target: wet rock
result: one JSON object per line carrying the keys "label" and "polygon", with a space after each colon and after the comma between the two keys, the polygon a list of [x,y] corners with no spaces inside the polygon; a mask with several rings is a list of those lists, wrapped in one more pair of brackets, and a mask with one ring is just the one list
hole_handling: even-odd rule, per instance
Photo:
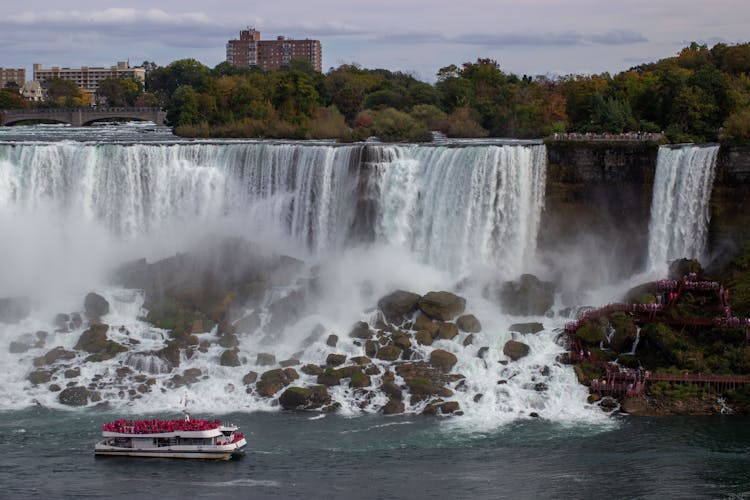
{"label": "wet rock", "polygon": [[438,323],[434,321],[426,315],[424,313],[420,312],[417,316],[412,327],[415,330],[425,330],[429,332],[433,338],[437,336],[437,332],[439,327]]}
{"label": "wet rock", "polygon": [[474,395],[473,400],[476,404],[477,403],[483,398],[483,394],[482,393],[478,393]]}
{"label": "wet rock", "polygon": [[523,334],[534,334],[544,330],[543,323],[533,322],[529,323],[519,323],[513,324],[509,327],[509,331],[513,332],[517,332]]}
{"label": "wet rock", "polygon": [[69,332],[69,327],[70,317],[68,314],[60,313],[55,316],[53,323],[55,327],[56,327],[57,331],[64,332]]}
{"label": "wet rock", "polygon": [[441,349],[436,349],[430,354],[429,363],[433,366],[437,368],[446,373],[450,371],[457,361],[456,356],[449,352]]}
{"label": "wet rock", "polygon": [[394,361],[400,358],[403,351],[398,347],[394,345],[387,345],[380,348],[377,352],[375,356],[377,358],[386,361]]}
{"label": "wet rock", "polygon": [[401,324],[406,316],[412,314],[417,308],[417,304],[420,299],[419,295],[411,292],[398,290],[382,298],[378,301],[378,307],[383,313],[387,321],[394,324]]}
{"label": "wet rock", "polygon": [[293,381],[299,379],[299,375],[297,371],[293,368],[287,367],[288,368],[283,368],[283,373],[287,376],[288,380]]}
{"label": "wet rock", "polygon": [[405,351],[411,348],[411,341],[409,335],[402,332],[397,332],[392,335],[392,341],[394,345]]}
{"label": "wet rock", "polygon": [[26,318],[31,313],[31,304],[29,298],[17,297],[10,297],[8,298],[0,298],[0,323],[15,324]]}
{"label": "wet rock", "polygon": [[110,305],[106,299],[100,295],[93,292],[91,292],[86,295],[84,302],[84,308],[87,318],[92,322],[96,322],[100,321],[101,317],[109,313],[110,309]]}
{"label": "wet rock", "polygon": [[355,338],[364,340],[369,339],[372,335],[368,323],[361,321],[355,324],[349,334],[349,338]]}
{"label": "wet rock", "polygon": [[383,414],[402,414],[405,409],[405,405],[401,400],[393,399],[389,399],[387,403],[383,407]]}
{"label": "wet rock", "polygon": [[311,364],[305,364],[301,369],[302,372],[308,375],[316,376],[319,375],[324,372],[324,369],[317,365]]}
{"label": "wet rock", "polygon": [[477,353],[477,357],[484,360],[489,350],[489,347],[487,346],[482,346],[484,347],[480,347]]}
{"label": "wet rock", "polygon": [[294,323],[301,318],[306,306],[306,300],[304,292],[300,290],[294,290],[285,297],[277,300],[268,306],[268,311],[272,315],[266,327],[269,333],[277,333],[281,331],[284,326]]}
{"label": "wet rock", "polygon": [[460,406],[458,402],[454,401],[448,401],[440,404],[439,409],[442,414],[445,415],[453,414],[460,411]]}
{"label": "wet rock", "polygon": [[530,412],[529,415],[530,417],[535,418],[540,418],[540,415],[536,412]]}
{"label": "wet rock", "polygon": [[224,351],[221,356],[220,361],[220,365],[223,366],[235,367],[241,365],[241,362],[239,358],[239,349],[233,348]]}
{"label": "wet rock", "polygon": [[285,368],[300,365],[301,361],[297,359],[293,358],[289,358],[291,359],[284,360],[279,363],[279,365],[283,368]]}
{"label": "wet rock", "polygon": [[326,341],[326,345],[330,347],[336,347],[337,344],[339,339],[337,335],[333,334],[332,334],[327,337]]}
{"label": "wet rock", "polygon": [[52,372],[47,370],[37,370],[29,374],[28,379],[32,384],[36,385],[46,383],[51,380]]}
{"label": "wet rock", "polygon": [[94,354],[98,354],[102,355],[102,360],[109,359],[118,353],[127,351],[129,349],[114,341],[108,339],[107,334],[110,326],[98,322],[82,333],[74,349],[81,350]]}
{"label": "wet rock", "polygon": [[72,359],[76,357],[76,353],[71,351],[67,351],[61,346],[59,346],[49,351],[44,355],[40,357],[34,359],[33,364],[35,367],[39,367],[53,364],[54,363],[59,360],[68,360]]}
{"label": "wet rock", "polygon": [[231,348],[239,346],[239,340],[236,335],[232,334],[225,334],[220,337],[218,342],[220,346],[226,348]]}
{"label": "wet rock", "polygon": [[363,356],[355,356],[357,357],[352,357],[350,361],[359,365],[366,365],[371,363],[371,359],[369,357]]}
{"label": "wet rock", "polygon": [[534,390],[538,392],[543,392],[548,390],[548,388],[547,384],[541,382],[534,385]]}
{"label": "wet rock", "polygon": [[261,379],[257,382],[256,387],[258,394],[264,397],[271,397],[284,387],[289,385],[291,382],[287,373],[283,370],[279,368],[265,372],[261,375]]}
{"label": "wet rock", "polygon": [[61,391],[62,388],[59,385],[55,384],[50,384],[48,388],[50,392],[57,392]]}
{"label": "wet rock", "polygon": [[70,406],[85,406],[88,402],[89,398],[94,394],[83,386],[74,386],[64,389],[58,396],[60,403]]}
{"label": "wet rock", "polygon": [[465,311],[465,299],[450,292],[444,291],[439,292],[429,292],[419,300],[418,307],[424,314],[433,319],[445,321],[450,321]]}
{"label": "wet rock", "polygon": [[368,366],[367,366],[364,372],[366,374],[371,376],[380,375],[381,372],[379,367],[375,365],[370,365]]}
{"label": "wet rock", "polygon": [[419,330],[415,335],[415,339],[419,345],[426,345],[428,346],[432,344],[434,339],[431,333],[427,330]]}
{"label": "wet rock", "polygon": [[454,395],[453,391],[426,378],[420,377],[412,377],[405,381],[414,400],[423,400],[436,395],[444,397],[449,397]]}
{"label": "wet rock", "polygon": [[550,374],[550,367],[546,365],[540,369],[540,374],[543,376],[548,377]]}
{"label": "wet rock", "polygon": [[172,367],[179,367],[181,362],[181,351],[179,346],[177,342],[173,341],[169,341],[165,347],[155,352],[157,356],[167,362]]}
{"label": "wet rock", "polygon": [[75,367],[75,368],[65,370],[64,373],[64,377],[67,378],[74,378],[80,376],[81,371],[79,367]]}
{"label": "wet rock", "polygon": [[326,361],[327,366],[338,366],[342,364],[347,360],[347,356],[343,354],[338,354],[332,353],[327,356]]}
{"label": "wet rock", "polygon": [[365,354],[369,357],[373,357],[376,355],[378,348],[377,343],[373,340],[367,340],[365,343]]}
{"label": "wet rock", "polygon": [[133,373],[133,371],[130,367],[124,366],[125,367],[120,367],[115,370],[115,371],[117,378],[122,379],[128,376]]}
{"label": "wet rock", "polygon": [[451,340],[458,335],[458,328],[456,324],[443,322],[439,324],[437,335],[437,339]]}
{"label": "wet rock", "polygon": [[516,361],[528,355],[529,353],[529,346],[521,342],[511,340],[505,343],[503,350],[503,353],[514,361]]}
{"label": "wet rock", "polygon": [[477,318],[472,314],[466,314],[458,317],[456,323],[459,329],[466,332],[473,333],[477,333],[481,332],[481,324]]}
{"label": "wet rock", "polygon": [[474,338],[474,334],[469,334],[464,340],[462,343],[463,346],[466,347],[473,344]]}
{"label": "wet rock", "polygon": [[380,388],[390,399],[397,400],[402,400],[403,396],[402,390],[394,383],[391,381],[384,381]]}
{"label": "wet rock", "polygon": [[256,360],[256,365],[261,366],[271,366],[276,364],[276,359],[275,355],[268,353],[258,353]]}
{"label": "wet rock", "polygon": [[503,284],[500,289],[498,295],[505,312],[512,315],[529,316],[542,316],[551,308],[554,302],[554,287],[552,283],[548,282],[543,282],[535,276],[529,274],[525,274],[520,277],[519,281],[510,281]]}
{"label": "wet rock", "polygon": [[702,274],[702,267],[699,261],[685,258],[681,258],[670,263],[669,270],[669,279],[676,280],[682,279],[685,276],[694,273],[700,277]]}
{"label": "wet rock", "polygon": [[331,398],[325,386],[319,385],[307,388],[297,387],[289,387],[283,392],[279,398],[279,402],[282,407],[287,410],[300,410],[317,409],[330,404]]}
{"label": "wet rock", "polygon": [[244,376],[242,380],[244,385],[249,385],[255,383],[258,377],[258,373],[253,371],[250,371]]}
{"label": "wet rock", "polygon": [[342,372],[329,367],[321,373],[317,375],[317,383],[330,387],[340,384],[340,382],[343,377]]}

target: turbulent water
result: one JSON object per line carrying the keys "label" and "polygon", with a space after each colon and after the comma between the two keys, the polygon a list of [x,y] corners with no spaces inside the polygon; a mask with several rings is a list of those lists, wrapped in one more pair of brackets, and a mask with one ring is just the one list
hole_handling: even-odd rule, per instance
{"label": "turbulent water", "polygon": [[664,271],[668,263],[677,258],[703,258],[706,250],[709,218],[709,202],[714,180],[716,160],[719,146],[689,146],[675,147],[664,146],[659,148],[654,184],[649,231],[648,266],[650,270]]}

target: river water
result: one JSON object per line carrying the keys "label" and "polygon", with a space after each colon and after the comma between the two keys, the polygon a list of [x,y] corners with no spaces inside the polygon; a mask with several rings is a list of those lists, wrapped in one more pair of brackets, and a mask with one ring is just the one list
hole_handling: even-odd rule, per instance
{"label": "river water", "polygon": [[[0,231],[9,237],[0,244],[0,296],[32,296],[32,314],[17,324],[0,324],[0,498],[187,498],[191,497],[428,498],[750,498],[750,419],[742,417],[644,419],[608,415],[586,401],[587,391],[577,383],[571,368],[555,361],[562,348],[555,340],[574,307],[607,303],[633,283],[614,284],[606,291],[574,290],[574,302],[557,302],[546,317],[507,317],[479,286],[529,272],[554,274],[555,259],[536,255],[536,239],[543,204],[545,149],[539,142],[495,141],[444,143],[433,146],[336,146],[327,142],[182,141],[163,128],[144,124],[80,129],[52,126],[0,129]],[[324,292],[313,310],[271,341],[259,332],[246,332],[238,349],[246,360],[241,368],[218,367],[219,346],[184,361],[180,369],[200,368],[206,376],[189,388],[196,417],[220,417],[239,425],[250,441],[246,458],[225,463],[194,461],[95,459],[92,451],[103,423],[124,416],[173,417],[182,394],[168,389],[177,368],[151,369],[155,389],[132,398],[112,373],[128,361],[124,354],[102,363],[87,363],[81,354],[63,367],[80,370],[71,379],[55,366],[49,383],[30,384],[33,359],[58,344],[72,350],[85,325],[70,333],[54,332],[55,313],[80,311],[84,295],[93,289],[108,298],[112,309],[105,320],[138,341],[131,349],[143,356],[163,346],[168,334],[141,321],[141,294],[113,286],[104,277],[108,267],[144,255],[151,261],[185,250],[216,233],[263,241],[319,270]],[[300,348],[310,329],[320,322],[341,337],[339,348],[352,357],[362,349],[345,335],[356,320],[369,321],[378,297],[402,287],[421,293],[459,287],[484,327],[473,345],[438,340],[435,345],[455,353],[467,383],[455,396],[465,414],[450,418],[421,417],[419,406],[407,406],[407,415],[387,417],[380,413],[383,397],[364,404],[341,386],[331,390],[342,409],[340,415],[283,412],[269,400],[245,395],[242,381],[258,352],[273,350],[279,360],[298,352],[303,362],[325,363],[325,338]],[[54,384],[98,385],[107,408],[69,409],[59,402]],[[532,354],[509,365],[502,351],[512,322],[539,321],[545,330],[524,338]],[[699,209],[690,220],[666,223],[686,228],[651,240],[654,248],[679,247],[680,241],[701,235],[704,221]],[[46,345],[15,354],[7,347],[39,330],[50,332]],[[705,192],[685,185],[679,192],[705,197]],[[432,347],[418,346],[414,352],[426,360]],[[484,359],[477,356],[481,345],[489,347]]]}

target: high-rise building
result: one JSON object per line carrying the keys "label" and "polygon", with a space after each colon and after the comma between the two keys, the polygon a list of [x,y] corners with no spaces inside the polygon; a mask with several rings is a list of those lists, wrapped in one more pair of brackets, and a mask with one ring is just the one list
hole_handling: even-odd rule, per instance
{"label": "high-rise building", "polygon": [[302,60],[310,63],[316,71],[322,71],[322,51],[320,41],[308,39],[300,40],[290,39],[280,35],[276,40],[260,40],[260,33],[253,28],[240,31],[240,38],[227,41],[226,49],[226,61],[236,67],[247,68],[255,66],[265,71],[276,70],[288,64],[293,60]]}
{"label": "high-rise building", "polygon": [[6,84],[10,82],[13,82],[17,84],[18,88],[20,88],[24,85],[25,81],[26,69],[4,68],[0,68],[0,89],[5,88]]}
{"label": "high-rise building", "polygon": [[41,64],[34,64],[33,68],[34,80],[44,83],[48,79],[53,78],[57,78],[74,81],[79,88],[92,95],[96,94],[100,82],[105,79],[110,78],[128,78],[140,81],[145,83],[145,69],[141,67],[130,67],[127,62],[117,62],[116,66],[108,68],[98,67],[65,68],[53,67],[49,69],[44,69]]}

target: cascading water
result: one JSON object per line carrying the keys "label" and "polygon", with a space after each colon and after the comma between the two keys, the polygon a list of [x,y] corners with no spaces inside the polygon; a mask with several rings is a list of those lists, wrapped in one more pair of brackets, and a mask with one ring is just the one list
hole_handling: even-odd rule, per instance
{"label": "cascading water", "polygon": [[648,261],[648,269],[663,274],[669,262],[678,258],[701,258],[705,255],[709,216],[709,202],[714,181],[716,159],[719,149],[719,145],[705,146],[687,145],[678,147],[662,146],[659,150],[653,192],[649,230]]}
{"label": "cascading water", "polygon": [[[112,326],[107,336],[130,350],[101,362],[86,362],[84,353],[67,363],[81,368],[76,381],[85,386],[95,381],[104,399],[140,410],[171,409],[175,402],[169,396],[174,375],[192,368],[203,375],[189,387],[196,406],[220,411],[271,409],[270,401],[244,395],[242,388],[248,371],[264,372],[258,353],[273,351],[279,359],[298,357],[302,363],[324,364],[330,349],[325,336],[309,337],[319,324],[340,338],[336,349],[351,356],[362,355],[362,345],[346,335],[356,320],[377,321],[368,311],[380,297],[400,287],[422,294],[430,290],[451,289],[474,268],[507,280],[521,273],[534,254],[545,185],[545,147],[537,144],[495,144],[458,147],[241,142],[229,143],[100,144],[63,142],[57,143],[0,144],[0,230],[19,235],[0,246],[1,274],[18,277],[0,283],[0,296],[31,295],[33,314],[14,325],[0,325],[0,335],[5,345],[44,329],[47,344],[0,349],[0,362],[18,368],[0,389],[0,400],[8,407],[28,406],[34,400],[45,405],[58,406],[57,393],[47,387],[66,385],[62,373],[54,372],[49,383],[30,384],[27,378],[35,360],[57,345],[72,352],[86,324],[63,331],[52,325],[57,313],[80,311],[84,293],[96,288],[111,304],[111,311],[102,319]],[[155,354],[168,340],[168,332],[143,321],[143,294],[106,284],[103,269],[145,255],[150,261],[190,249],[193,242],[213,238],[218,234],[269,244],[277,252],[309,260],[301,279],[270,288],[263,300],[237,317],[258,319],[239,339],[240,367],[219,365],[224,348],[216,343],[215,332],[197,332],[205,348],[182,360],[178,370]],[[577,384],[572,371],[556,363],[555,322],[541,317],[548,330],[526,340],[533,354],[506,367],[501,346],[512,336],[507,327],[518,319],[500,314],[495,303],[484,297],[478,285],[463,287],[471,311],[481,318],[484,328],[470,345],[464,332],[454,340],[438,340],[431,346],[413,346],[414,353],[426,359],[435,348],[447,349],[458,357],[456,368],[468,378],[455,395],[467,415],[490,426],[536,413],[548,418],[572,421],[601,418],[584,408],[586,390]],[[288,324],[281,333],[272,333],[273,301],[292,297],[300,283],[308,283],[312,265],[317,264],[315,308]],[[385,402],[379,397],[369,399],[343,386],[330,390],[344,412],[375,411]],[[63,298],[39,300],[35,292],[62,279],[71,281]],[[55,265],[38,272],[32,287],[14,288],[28,282],[33,265],[59,254]],[[151,385],[126,388],[127,369],[145,374]],[[24,238],[18,221],[25,227],[42,227]],[[303,374],[301,382],[314,383],[315,378]],[[31,265],[17,266],[26,254]],[[93,273],[99,259],[102,274]],[[374,375],[373,388],[383,381]]]}

